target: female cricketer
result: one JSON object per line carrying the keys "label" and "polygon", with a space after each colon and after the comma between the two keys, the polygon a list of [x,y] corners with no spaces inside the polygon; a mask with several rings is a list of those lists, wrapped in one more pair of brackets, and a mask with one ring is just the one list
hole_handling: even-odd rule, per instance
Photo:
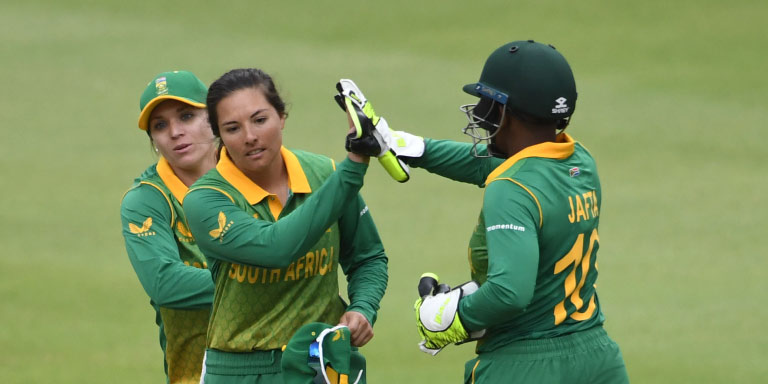
{"label": "female cricketer", "polygon": [[123,197],[121,208],[121,217],[126,249],[132,265],[155,310],[167,381],[171,383],[199,383],[204,353],[205,335],[213,297],[213,282],[205,260],[187,226],[181,203],[189,185],[216,165],[217,145],[208,123],[205,103],[207,88],[194,74],[185,71],[159,73],[147,86],[140,98],[139,128],[146,131],[156,151],[160,156],[159,161],[145,170]]}
{"label": "female cricketer", "polygon": [[[485,187],[480,217],[469,242],[470,273],[473,281],[453,289],[438,286],[436,279],[425,278],[426,285],[415,305],[418,330],[422,337],[421,350],[434,355],[448,344],[477,340],[477,357],[466,364],[464,382],[469,383],[625,383],[629,381],[620,349],[603,328],[604,318],[596,291],[598,232],[602,195],[595,161],[586,149],[564,132],[574,111],[577,96],[574,77],[567,61],[553,46],[528,40],[511,42],[496,49],[488,58],[478,81],[464,86],[464,91],[481,99],[477,104],[461,106],[470,121],[464,132],[473,138],[473,144],[424,139],[402,132],[391,132],[368,104],[357,109],[370,128],[361,130],[352,148],[362,153],[394,152],[400,162],[382,163],[401,168],[407,175],[407,164],[458,181]],[[341,95],[348,99],[366,100],[355,86],[340,87]]]}
{"label": "female cricketer", "polygon": [[[191,231],[209,262],[215,285],[214,301],[208,330],[204,383],[282,383],[281,349],[301,326],[314,322],[346,325],[350,328],[352,346],[363,346],[373,337],[372,327],[387,283],[387,259],[369,210],[359,194],[369,157],[353,154],[337,165],[328,157],[283,147],[282,133],[287,116],[285,105],[269,75],[258,69],[232,69],[210,85],[207,102],[211,129],[224,145],[216,168],[197,181],[186,194],[184,205]],[[339,265],[347,276],[349,306],[340,298],[337,276]]]}

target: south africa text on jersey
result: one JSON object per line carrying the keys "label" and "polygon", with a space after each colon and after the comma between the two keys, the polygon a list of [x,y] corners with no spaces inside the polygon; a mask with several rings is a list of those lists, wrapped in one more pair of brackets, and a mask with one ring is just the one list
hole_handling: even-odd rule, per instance
{"label": "south africa text on jersey", "polygon": [[331,245],[330,250],[323,248],[313,251],[308,252],[285,268],[264,268],[250,265],[232,264],[229,271],[228,275],[230,279],[236,280],[241,283],[258,284],[266,284],[277,283],[283,281],[293,281],[304,278],[310,278],[319,275],[323,276],[332,271],[334,263],[334,249]]}

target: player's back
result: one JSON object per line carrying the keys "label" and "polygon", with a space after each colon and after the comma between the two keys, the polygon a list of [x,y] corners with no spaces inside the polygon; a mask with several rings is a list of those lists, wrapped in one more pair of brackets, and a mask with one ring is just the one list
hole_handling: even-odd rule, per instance
{"label": "player's back", "polygon": [[598,231],[601,196],[600,182],[594,160],[587,150],[578,143],[558,148],[570,148],[565,152],[541,157],[533,156],[520,159],[497,177],[517,184],[528,191],[538,213],[537,228],[539,255],[537,275],[533,298],[526,309],[495,329],[493,333],[501,336],[491,344],[510,342],[516,340],[558,336],[591,328],[604,322],[594,285],[597,278],[596,259],[599,243]]}

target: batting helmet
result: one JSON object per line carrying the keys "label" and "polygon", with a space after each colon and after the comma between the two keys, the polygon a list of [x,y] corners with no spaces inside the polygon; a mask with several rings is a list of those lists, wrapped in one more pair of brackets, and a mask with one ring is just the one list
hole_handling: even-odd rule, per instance
{"label": "batting helmet", "polygon": [[552,46],[528,40],[510,42],[496,49],[487,59],[478,82],[465,85],[462,90],[472,95],[493,100],[504,105],[513,113],[523,113],[545,122],[554,122],[569,118],[574,112],[577,95],[574,77],[567,60]]}

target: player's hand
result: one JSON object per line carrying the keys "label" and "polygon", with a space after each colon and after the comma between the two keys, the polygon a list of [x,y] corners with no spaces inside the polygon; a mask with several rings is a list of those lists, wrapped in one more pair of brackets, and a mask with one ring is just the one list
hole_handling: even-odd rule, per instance
{"label": "player's hand", "polygon": [[350,152],[376,157],[391,177],[400,182],[408,181],[410,171],[404,160],[409,157],[420,157],[424,151],[424,144],[422,138],[402,132],[397,132],[390,130],[386,119],[377,115],[371,104],[352,80],[342,78],[336,85],[339,94],[335,95],[335,99],[343,110],[347,112],[356,129],[347,136],[345,147]]}
{"label": "player's hand", "polygon": [[[432,275],[434,282],[434,288],[415,302],[414,307],[416,314],[417,328],[422,339],[418,346],[423,352],[435,355],[452,342],[458,344],[480,338],[485,334],[485,330],[470,333],[463,325],[459,316],[459,303],[462,298],[473,293],[478,289],[478,285],[473,281],[461,285],[447,292],[441,292],[446,290],[447,286],[437,284],[436,276]],[[422,288],[426,273],[419,285],[420,294],[428,292]]]}
{"label": "player's hand", "polygon": [[374,334],[373,333],[372,327],[365,316],[358,312],[354,311],[344,312],[341,318],[338,325],[344,325],[349,328],[351,336],[351,344],[356,347],[361,347],[371,340]]}
{"label": "player's hand", "polygon": [[[355,162],[369,164],[370,156],[361,155],[353,152],[348,152],[349,159]],[[347,134],[347,137],[356,133],[356,128],[354,124],[350,115],[348,113],[348,121],[350,129]]]}

